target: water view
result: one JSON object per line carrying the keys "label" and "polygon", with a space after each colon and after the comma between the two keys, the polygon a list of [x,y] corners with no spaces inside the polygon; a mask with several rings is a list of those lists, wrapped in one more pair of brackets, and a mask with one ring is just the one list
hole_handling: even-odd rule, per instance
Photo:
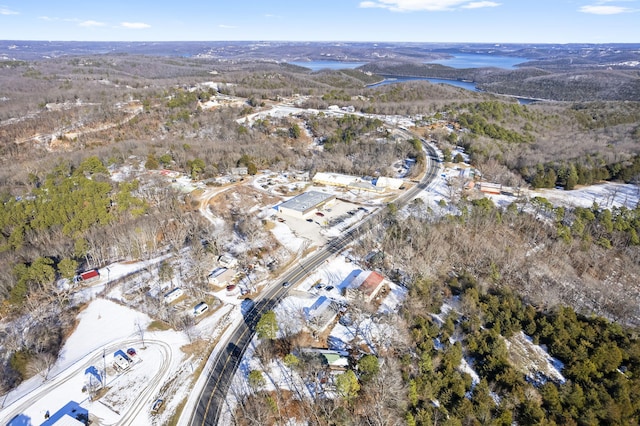
{"label": "water view", "polygon": [[371,88],[389,84],[401,83],[411,81],[423,81],[425,80],[435,84],[445,84],[461,88],[472,91],[480,91],[473,82],[467,82],[455,80],[441,79],[437,78],[417,77],[398,77],[396,78],[385,78],[383,81],[367,86]]}
{"label": "water view", "polygon": [[496,67],[498,68],[511,69],[515,68],[515,65],[529,61],[525,58],[519,58],[495,55],[479,54],[475,54],[459,53],[461,54],[456,54],[451,58],[430,61],[426,63],[433,63],[459,69],[466,68]]}
{"label": "water view", "polygon": [[324,61],[293,61],[287,63],[303,67],[308,68],[315,72],[324,69],[336,70],[341,69],[353,69],[361,66],[366,64],[366,62],[345,62],[337,61],[328,60]]}
{"label": "water view", "polygon": [[[367,87],[373,88],[385,85],[413,81],[421,81],[425,80],[435,84],[445,84],[476,92],[482,91],[478,88],[474,82],[468,82],[455,80],[421,77],[399,77],[395,78],[391,77],[392,78],[386,78],[382,81],[374,84],[368,85]],[[526,105],[537,101],[534,99],[515,97],[521,105]]]}

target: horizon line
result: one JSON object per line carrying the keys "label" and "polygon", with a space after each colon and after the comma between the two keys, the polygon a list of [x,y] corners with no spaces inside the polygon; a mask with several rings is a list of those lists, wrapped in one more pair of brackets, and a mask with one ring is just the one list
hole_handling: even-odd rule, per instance
{"label": "horizon line", "polygon": [[610,44],[623,45],[633,45],[640,46],[640,42],[618,42],[614,41],[602,42],[579,42],[575,41],[571,42],[517,42],[513,41],[509,42],[489,41],[408,41],[342,40],[266,40],[259,39],[245,40],[70,40],[56,39],[52,40],[38,39],[0,39],[0,42],[39,42],[52,43],[56,42],[63,43],[156,43],[299,43],[303,44],[310,43],[370,43],[375,44],[379,43],[384,44],[456,44],[479,45],[494,45],[497,47],[501,45],[606,45]]}

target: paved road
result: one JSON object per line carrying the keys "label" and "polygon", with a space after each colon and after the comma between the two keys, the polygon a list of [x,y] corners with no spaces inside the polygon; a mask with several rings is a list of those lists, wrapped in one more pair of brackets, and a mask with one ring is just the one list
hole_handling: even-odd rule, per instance
{"label": "paved road", "polygon": [[[294,284],[302,280],[319,265],[331,256],[341,251],[350,243],[384,219],[386,212],[385,208],[370,215],[339,237],[334,238],[322,249],[316,252],[310,257],[300,261],[291,269],[283,275],[277,285],[268,289],[257,298],[254,305],[245,315],[244,320],[232,334],[223,350],[218,353],[208,374],[206,384],[201,393],[195,410],[192,414],[189,422],[189,426],[210,426],[218,424],[225,399],[236,371],[245,351],[253,337],[257,323],[262,314],[274,308],[281,299],[286,295],[288,288],[283,287],[281,283],[288,282]],[[404,206],[430,185],[438,174],[440,168],[437,162],[437,154],[434,148],[422,140],[424,148],[427,152],[427,171],[421,182],[411,188],[394,202],[400,208]]]}

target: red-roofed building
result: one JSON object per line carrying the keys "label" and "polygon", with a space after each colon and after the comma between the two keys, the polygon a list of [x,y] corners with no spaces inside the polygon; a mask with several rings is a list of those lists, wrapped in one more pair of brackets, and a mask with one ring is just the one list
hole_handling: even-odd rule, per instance
{"label": "red-roofed building", "polygon": [[81,273],[78,277],[78,281],[84,282],[86,283],[97,280],[100,278],[100,274],[98,270],[97,269],[93,269],[93,270],[86,271]]}
{"label": "red-roofed building", "polygon": [[383,287],[384,277],[378,272],[373,271],[371,272],[361,272],[351,280],[349,287],[345,289],[345,294],[348,299],[354,299],[361,296],[366,302],[371,302],[377,295]]}
{"label": "red-roofed building", "polygon": [[384,280],[383,276],[377,272],[373,271],[369,275],[364,281],[359,288],[359,289],[364,295],[366,301],[371,302],[382,288],[382,284]]}

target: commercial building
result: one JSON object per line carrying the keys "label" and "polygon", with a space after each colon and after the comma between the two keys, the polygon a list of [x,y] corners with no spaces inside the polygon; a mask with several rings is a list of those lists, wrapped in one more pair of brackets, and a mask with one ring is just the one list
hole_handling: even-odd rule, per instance
{"label": "commercial building", "polygon": [[382,176],[375,181],[375,186],[379,188],[397,190],[403,186],[404,182],[402,179],[393,178]]}
{"label": "commercial building", "polygon": [[378,193],[383,193],[385,188],[378,187],[368,180],[359,177],[335,173],[331,173],[317,172],[313,178],[314,183],[322,184],[332,186],[342,187],[355,190],[361,190]]}
{"label": "commercial building", "polygon": [[314,212],[322,206],[335,199],[335,195],[316,191],[308,191],[293,198],[277,206],[277,210],[282,214],[294,217],[303,218],[310,213]]}

